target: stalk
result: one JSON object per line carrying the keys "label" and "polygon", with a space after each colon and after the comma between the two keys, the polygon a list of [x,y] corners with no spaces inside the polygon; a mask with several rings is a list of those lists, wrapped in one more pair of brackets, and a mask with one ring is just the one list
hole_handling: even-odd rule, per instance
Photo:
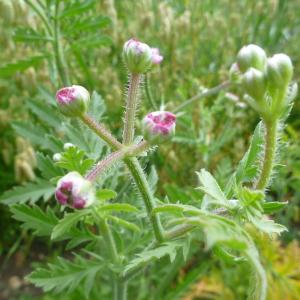
{"label": "stalk", "polygon": [[124,146],[119,142],[118,142],[116,138],[104,127],[104,125],[97,123],[93,118],[86,114],[85,114],[80,117],[83,122],[93,131],[103,140],[114,150],[118,150],[122,148]]}
{"label": "stalk", "polygon": [[130,77],[130,81],[127,100],[126,107],[124,122],[123,140],[123,144],[127,145],[131,143],[132,143],[134,137],[135,127],[135,117],[138,101],[139,85],[141,77],[141,74],[131,74]]}
{"label": "stalk", "polygon": [[263,190],[267,187],[270,181],[276,153],[277,128],[278,128],[278,119],[266,122],[265,123],[265,142],[264,157],[262,166],[262,170],[258,181],[256,185],[256,189]]}
{"label": "stalk", "polygon": [[176,113],[183,109],[185,107],[197,101],[202,98],[208,97],[216,94],[223,90],[228,88],[229,87],[231,83],[227,81],[221,84],[206,91],[201,93],[197,94],[189,99],[185,101],[177,107],[178,108],[173,109],[173,113]]}
{"label": "stalk", "polygon": [[104,159],[100,161],[89,171],[85,177],[87,179],[91,181],[95,181],[98,176],[108,169],[114,164],[119,161],[123,159],[127,156],[135,156],[145,151],[148,147],[148,143],[144,141],[137,145],[134,145],[130,147],[123,147],[123,149],[113,152]]}
{"label": "stalk", "polygon": [[125,158],[125,162],[141,194],[144,201],[145,206],[153,228],[155,237],[158,243],[162,243],[164,239],[163,234],[163,230],[158,214],[152,214],[152,211],[155,207],[155,201],[153,195],[149,186],[145,175],[136,157],[132,158]]}

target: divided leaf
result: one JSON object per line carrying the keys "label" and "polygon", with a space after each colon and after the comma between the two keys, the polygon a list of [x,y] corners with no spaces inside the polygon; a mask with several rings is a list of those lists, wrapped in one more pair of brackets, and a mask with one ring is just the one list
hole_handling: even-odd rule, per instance
{"label": "divided leaf", "polygon": [[50,235],[53,229],[58,222],[58,219],[53,212],[49,206],[46,211],[47,212],[42,211],[36,204],[31,206],[24,204],[18,204],[13,206],[9,209],[13,214],[13,218],[19,221],[23,222],[22,226],[24,229],[28,229],[33,230],[33,233],[38,236],[46,236]]}
{"label": "divided leaf", "polygon": [[15,187],[13,189],[6,192],[0,197],[0,202],[9,205],[28,202],[33,203],[37,201],[42,197],[45,201],[49,200],[54,193],[55,187],[48,181],[39,179],[35,182],[29,182],[24,185]]}

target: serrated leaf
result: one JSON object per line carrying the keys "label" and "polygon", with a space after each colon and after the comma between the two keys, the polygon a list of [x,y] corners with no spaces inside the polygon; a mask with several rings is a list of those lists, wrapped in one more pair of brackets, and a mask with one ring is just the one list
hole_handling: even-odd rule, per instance
{"label": "serrated leaf", "polygon": [[59,161],[55,163],[57,164],[56,165],[69,171],[76,171],[83,175],[91,168],[94,163],[93,159],[86,158],[85,152],[81,150],[76,147],[72,147],[65,151],[65,152],[61,153],[61,157]]}
{"label": "serrated leaf", "polygon": [[175,241],[171,242],[165,243],[158,247],[157,248],[145,251],[137,255],[137,257],[130,261],[128,265],[126,267],[125,265],[124,273],[128,272],[132,269],[137,267],[141,267],[145,265],[151,261],[155,259],[159,259],[167,255],[170,257],[171,263],[175,258],[177,253],[177,249],[181,247],[182,247],[182,243],[179,241]]}
{"label": "serrated leaf", "polygon": [[0,202],[4,204],[10,205],[18,203],[23,203],[28,202],[33,203],[42,198],[46,201],[50,199],[54,192],[55,188],[49,181],[41,180],[43,179],[39,179],[35,182],[29,182],[22,186],[18,186],[9,191],[5,192],[0,198]]}
{"label": "serrated leaf", "polygon": [[48,156],[47,156],[40,152],[39,151],[36,155],[37,161],[37,165],[42,174],[42,176],[46,179],[50,179],[54,177],[58,177],[63,175],[63,173],[61,169],[57,166],[55,164],[52,159]]}
{"label": "serrated leaf", "polygon": [[58,223],[53,229],[51,236],[51,239],[54,240],[60,238],[65,234],[73,227],[75,227],[78,222],[85,216],[90,213],[90,211],[85,209],[86,210],[77,211],[73,213],[67,213]]}
{"label": "serrated leaf", "polygon": [[225,196],[214,177],[208,172],[203,169],[198,173],[197,174],[201,184],[202,185],[198,188],[200,189],[206,194],[205,197],[202,202],[202,206],[201,207],[205,209],[211,204],[213,204],[226,207],[230,205],[229,204]]}
{"label": "serrated leaf", "polygon": [[36,205],[29,206],[25,204],[19,204],[17,205],[13,205],[10,209],[13,215],[13,218],[24,223],[22,225],[23,228],[33,230],[33,233],[38,236],[46,236],[50,235],[54,227],[58,223],[58,219],[52,210],[48,207],[45,213]]}
{"label": "serrated leaf", "polygon": [[262,206],[264,213],[269,214],[271,214],[279,211],[284,208],[285,208],[288,203],[289,202],[264,202],[262,205]]}
{"label": "serrated leaf", "polygon": [[39,126],[35,126],[27,122],[21,121],[13,121],[12,124],[13,129],[20,135],[29,140],[34,144],[37,145],[43,146],[44,141],[44,137],[47,133],[44,129]]}
{"label": "serrated leaf", "polygon": [[280,224],[274,222],[273,220],[265,218],[263,219],[252,218],[251,221],[253,224],[255,226],[262,231],[269,234],[276,233],[274,234],[279,234],[285,231],[287,231],[287,228],[284,226]]}
{"label": "serrated leaf", "polygon": [[100,201],[104,201],[116,198],[117,194],[115,191],[107,189],[100,189],[102,190],[97,190],[96,195],[97,199],[102,200]]}
{"label": "serrated leaf", "polygon": [[76,3],[71,3],[65,6],[64,10],[59,14],[59,18],[72,17],[77,16],[75,15],[80,15],[85,12],[89,10],[94,6],[95,2],[95,0],[86,0],[81,3],[75,2]]}
{"label": "serrated leaf", "polygon": [[226,186],[225,191],[227,197],[232,197],[233,193],[234,186],[239,184],[243,182],[251,181],[252,179],[256,177],[258,170],[257,166],[258,160],[262,150],[263,140],[263,132],[262,123],[260,122],[256,127],[253,135],[248,149],[246,153],[243,157],[238,166],[236,171],[233,175],[229,180]]}
{"label": "serrated leaf", "polygon": [[26,105],[38,118],[52,127],[56,128],[60,128],[62,120],[53,108],[53,107],[41,100],[37,100],[29,99],[26,101]]}
{"label": "serrated leaf", "polygon": [[[42,268],[38,268],[26,277],[29,281],[38,287],[42,288],[46,292],[52,291],[56,293],[60,293],[63,292],[67,294],[75,290],[79,285],[83,283],[85,287],[90,289],[94,284],[97,273],[103,268],[103,264],[97,259],[91,258],[90,260],[78,255],[75,255],[75,260],[71,261],[64,258],[58,257],[53,263],[49,263],[47,267]],[[85,290],[86,294],[89,296],[90,290]]]}
{"label": "serrated leaf", "polygon": [[41,61],[47,57],[48,56],[44,56],[40,55],[41,56],[36,56],[22,60],[20,60],[14,63],[9,63],[0,67],[0,77],[4,78],[12,76],[18,72],[20,72],[24,71],[29,68],[33,66],[37,66]]}

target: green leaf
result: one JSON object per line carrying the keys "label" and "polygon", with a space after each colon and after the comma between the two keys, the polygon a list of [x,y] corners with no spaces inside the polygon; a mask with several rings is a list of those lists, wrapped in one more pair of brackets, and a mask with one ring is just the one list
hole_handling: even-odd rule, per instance
{"label": "green leaf", "polygon": [[275,234],[279,234],[285,231],[287,231],[287,228],[284,226],[280,224],[276,223],[272,220],[266,218],[262,219],[252,218],[252,222],[257,228],[266,233],[270,234],[275,233]]}
{"label": "green leaf", "polygon": [[10,205],[18,203],[23,203],[28,202],[33,203],[42,198],[46,201],[50,199],[54,192],[56,188],[48,181],[43,180],[39,179],[35,182],[29,182],[22,186],[18,186],[9,191],[5,192],[0,198],[0,202],[4,204]]}
{"label": "green leaf", "polygon": [[101,212],[107,212],[105,211],[114,212],[121,212],[119,211],[126,212],[137,212],[138,210],[135,206],[125,203],[110,203],[112,204],[107,204],[100,207]]}
{"label": "green leaf", "polygon": [[50,235],[54,227],[58,222],[58,220],[54,213],[49,206],[46,211],[47,212],[43,212],[36,204],[31,206],[24,204],[19,204],[17,205],[13,205],[10,209],[13,215],[13,218],[24,223],[22,226],[24,229],[28,229],[33,230],[33,233],[38,236],[46,236]]}
{"label": "green leaf", "polygon": [[[29,99],[26,102],[26,106],[42,121],[55,128],[59,128],[61,125],[62,121],[59,115],[55,109],[47,103],[46,104],[43,100],[39,100]],[[54,98],[53,101],[54,103]]]}
{"label": "green leaf", "polygon": [[97,199],[101,200],[102,201],[111,200],[109,199],[114,199],[117,195],[117,193],[115,191],[107,189],[100,189],[102,190],[97,190],[96,195]]}
{"label": "green leaf", "polygon": [[269,214],[271,214],[279,211],[284,208],[285,208],[288,203],[289,202],[264,202],[262,205],[262,206],[264,213]]}
{"label": "green leaf", "polygon": [[106,218],[121,226],[126,228],[132,231],[139,232],[140,230],[140,229],[137,225],[133,223],[118,217],[110,215],[109,214]]}
{"label": "green leaf", "polygon": [[94,159],[85,158],[86,155],[84,151],[81,150],[76,147],[72,147],[67,150],[66,151],[61,153],[61,158],[57,163],[56,161],[56,165],[69,171],[76,171],[83,175],[91,168],[94,163]]}
{"label": "green leaf", "polygon": [[13,121],[12,124],[13,129],[20,135],[29,140],[34,144],[37,145],[43,146],[44,142],[44,138],[47,132],[41,127],[39,126],[35,126],[27,122],[21,121]]}
{"label": "green leaf", "polygon": [[256,127],[250,143],[249,148],[244,156],[241,161],[240,161],[236,171],[233,175],[229,180],[225,189],[225,194],[226,192],[227,197],[231,198],[233,194],[234,185],[238,185],[243,182],[247,182],[252,180],[256,177],[258,170],[257,164],[259,160],[260,155],[263,148],[262,147],[264,139],[263,138],[263,132],[262,123],[260,122]]}
{"label": "green leaf", "polygon": [[182,247],[183,245],[181,241],[173,241],[171,242],[165,243],[158,247],[154,249],[144,251],[141,253],[137,255],[137,257],[132,260],[131,260],[127,266],[125,266],[124,273],[126,273],[135,268],[144,266],[145,265],[151,261],[157,259],[159,259],[167,255],[169,255],[171,263],[175,258],[177,253],[177,249]]}
{"label": "green leaf", "polygon": [[64,10],[60,13],[59,18],[72,17],[79,15],[83,15],[81,14],[89,10],[94,6],[95,2],[95,0],[87,0],[80,3],[77,2],[71,3],[65,6]]}
{"label": "green leaf", "polygon": [[49,263],[47,267],[43,268],[38,268],[25,278],[38,287],[42,288],[46,292],[52,291],[56,293],[62,293],[67,294],[77,289],[79,285],[83,285],[82,289],[85,289],[85,293],[87,297],[88,296],[95,282],[97,274],[103,267],[102,261],[98,259],[93,258],[87,259],[79,255],[75,255],[74,261],[71,261],[64,258],[58,257],[53,263]]}
{"label": "green leaf", "polygon": [[22,60],[20,60],[14,63],[9,63],[0,67],[0,77],[4,78],[9,77],[14,75],[18,72],[20,72],[24,71],[29,68],[33,66],[37,66],[41,61],[47,57],[48,56],[44,56],[40,55],[41,56],[36,56]]}
{"label": "green leaf", "polygon": [[37,165],[39,169],[42,173],[42,176],[46,179],[50,179],[56,177],[62,176],[63,174],[62,170],[57,166],[54,163],[52,159],[48,156],[47,156],[40,152],[38,152],[36,156],[37,158]]}
{"label": "green leaf", "polygon": [[227,207],[229,206],[229,204],[224,194],[218,184],[214,178],[210,173],[203,169],[198,173],[197,174],[201,184],[203,185],[198,188],[200,189],[206,194],[202,202],[202,208],[206,208],[211,204]]}
{"label": "green leaf", "polygon": [[75,227],[78,222],[85,216],[90,213],[90,211],[86,209],[78,211],[77,211],[73,213],[67,213],[58,223],[53,229],[51,236],[51,239],[54,240],[60,238],[67,233],[69,232],[72,227]]}

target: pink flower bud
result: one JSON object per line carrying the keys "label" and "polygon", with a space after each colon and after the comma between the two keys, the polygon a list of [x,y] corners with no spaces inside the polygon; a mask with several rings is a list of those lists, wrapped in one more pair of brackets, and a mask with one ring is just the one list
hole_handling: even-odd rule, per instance
{"label": "pink flower bud", "polygon": [[124,44],[123,51],[123,58],[126,65],[128,69],[131,73],[140,74],[144,73],[148,71],[152,64],[152,51],[150,47],[146,44],[139,41],[135,39],[130,39]]}
{"label": "pink flower bud", "polygon": [[94,188],[92,184],[89,180],[84,179],[78,172],[70,172],[59,180],[57,184],[57,187],[55,192],[55,196],[58,202],[62,205],[68,205],[76,209],[81,209],[89,206],[93,204],[95,200],[95,192]]}
{"label": "pink flower bud", "polygon": [[85,113],[88,109],[89,104],[90,100],[90,95],[89,93],[84,87],[76,85],[72,85],[71,87],[65,87],[59,90],[56,94],[56,100],[59,108],[62,113],[67,116],[72,117],[76,117],[80,116]]}
{"label": "pink flower bud", "polygon": [[153,64],[157,65],[159,64],[163,61],[163,57],[164,56],[160,55],[160,53],[158,48],[151,48],[152,54],[152,60]]}
{"label": "pink flower bud", "polygon": [[147,115],[143,120],[143,131],[146,138],[147,139],[151,141],[162,141],[168,139],[174,135],[175,133],[176,117],[173,113],[165,111],[155,111],[157,112],[152,112]]}

